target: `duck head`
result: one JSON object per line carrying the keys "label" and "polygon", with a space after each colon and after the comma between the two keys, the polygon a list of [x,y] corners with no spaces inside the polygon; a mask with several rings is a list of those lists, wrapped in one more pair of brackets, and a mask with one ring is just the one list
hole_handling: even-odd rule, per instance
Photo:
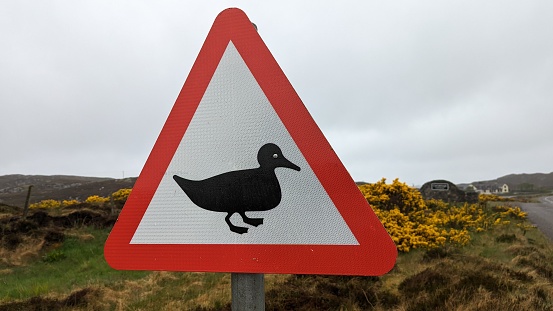
{"label": "duck head", "polygon": [[275,144],[271,143],[267,143],[261,147],[258,153],[257,158],[261,168],[265,168],[274,169],[278,167],[283,167],[292,169],[300,172],[300,167],[294,164],[284,157],[280,148]]}

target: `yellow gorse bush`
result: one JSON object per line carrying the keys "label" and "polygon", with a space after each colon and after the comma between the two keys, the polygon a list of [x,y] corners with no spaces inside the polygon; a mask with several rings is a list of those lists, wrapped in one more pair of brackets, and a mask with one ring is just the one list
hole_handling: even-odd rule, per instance
{"label": "yellow gorse bush", "polygon": [[123,202],[125,202],[130,194],[132,189],[124,188],[115,192],[111,195],[114,201]]}
{"label": "yellow gorse bush", "polygon": [[447,244],[459,246],[467,245],[471,239],[471,232],[482,232],[493,227],[510,223],[506,218],[525,219],[527,214],[522,212],[519,207],[497,206],[491,211],[485,209],[485,205],[473,204],[452,205],[438,200],[430,200],[424,201],[419,191],[396,179],[391,184],[387,184],[384,178],[374,184],[359,185],[359,188],[394,241],[399,251],[407,252],[415,248],[425,248],[429,249],[441,247]]}
{"label": "yellow gorse bush", "polygon": [[28,208],[59,208],[73,205],[81,203],[77,200],[64,200],[60,201],[56,200],[48,199],[47,200],[43,200],[39,202],[31,204]]}
{"label": "yellow gorse bush", "polygon": [[[34,209],[39,208],[57,208],[66,207],[83,203],[80,201],[75,199],[65,200],[60,201],[56,200],[49,199],[47,200],[43,200],[39,202],[31,204],[29,207]],[[124,203],[127,199],[132,189],[123,188],[112,193],[111,197],[115,202]],[[110,201],[110,197],[102,197],[97,195],[93,195],[88,197],[84,202],[96,205],[102,205]]]}
{"label": "yellow gorse bush", "polygon": [[511,202],[514,200],[511,198],[503,197],[493,194],[479,194],[479,201],[482,202],[491,202],[489,201],[496,202]]}
{"label": "yellow gorse bush", "polygon": [[522,211],[520,207],[516,206],[515,207],[504,205],[498,205],[493,207],[493,210],[499,213],[501,217],[512,217],[516,219],[526,219],[527,215],[527,213]]}
{"label": "yellow gorse bush", "polygon": [[63,207],[75,205],[80,203],[80,201],[73,199],[69,200],[63,200],[61,203],[61,204]]}
{"label": "yellow gorse bush", "polygon": [[92,195],[94,196],[89,196],[85,201],[85,203],[98,204],[103,204],[109,202],[110,199],[105,197],[103,197],[96,195]]}
{"label": "yellow gorse bush", "polygon": [[419,191],[398,180],[397,178],[390,184],[386,184],[386,179],[384,178],[373,184],[367,184],[359,186],[361,191],[370,204],[381,210],[391,210],[396,208],[405,213],[426,209],[425,203]]}
{"label": "yellow gorse bush", "polygon": [[49,200],[43,200],[39,202],[35,203],[29,205],[29,208],[33,209],[38,208],[59,208],[61,207],[61,203],[60,201],[48,199]]}

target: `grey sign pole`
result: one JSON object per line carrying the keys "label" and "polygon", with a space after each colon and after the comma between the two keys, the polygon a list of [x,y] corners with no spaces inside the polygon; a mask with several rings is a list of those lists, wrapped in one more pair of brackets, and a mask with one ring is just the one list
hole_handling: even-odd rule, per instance
{"label": "grey sign pole", "polygon": [[231,273],[231,286],[232,298],[231,307],[233,311],[250,311],[256,310],[265,311],[264,274],[236,273]]}

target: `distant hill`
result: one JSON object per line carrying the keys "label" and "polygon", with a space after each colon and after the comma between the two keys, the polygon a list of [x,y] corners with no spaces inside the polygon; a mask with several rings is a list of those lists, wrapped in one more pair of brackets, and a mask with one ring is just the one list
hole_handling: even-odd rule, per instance
{"label": "distant hill", "polygon": [[[479,189],[494,189],[500,187],[504,184],[508,185],[511,192],[528,192],[551,191],[553,190],[553,172],[549,173],[519,174],[512,174],[501,177],[494,180],[482,181],[477,181],[470,183]],[[460,188],[465,188],[469,184],[460,184]]]}
{"label": "distant hill", "polygon": [[[68,175],[53,175],[49,176],[41,175],[5,175],[0,177],[0,204],[4,204],[19,207],[23,207],[25,202],[28,186],[33,185],[30,201],[32,203],[47,199],[63,200],[72,199],[83,200],[92,195],[98,195],[106,197],[118,190],[124,188],[132,188],[136,181],[136,177],[120,179],[96,177],[70,176]],[[512,174],[501,177],[494,180],[482,181],[476,181],[471,183],[479,189],[488,189],[492,190],[506,184],[509,186],[510,192],[526,192],[553,191],[553,172],[547,174],[543,173],[527,174]],[[459,184],[458,187],[463,189],[469,184]],[[364,184],[364,182],[357,182],[357,184]]]}
{"label": "distant hill", "polygon": [[32,203],[47,199],[63,200],[70,199],[84,200],[89,196],[94,195],[107,196],[116,191],[122,188],[133,188],[136,178],[115,179],[111,178],[89,177],[78,176],[58,175],[47,176],[41,175],[6,175],[0,177],[0,203],[19,207],[23,207],[24,205],[29,185],[33,185],[30,201]]}

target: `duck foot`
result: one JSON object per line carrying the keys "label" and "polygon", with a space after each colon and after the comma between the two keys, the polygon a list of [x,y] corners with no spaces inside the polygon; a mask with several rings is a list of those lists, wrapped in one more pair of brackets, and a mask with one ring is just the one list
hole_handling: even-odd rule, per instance
{"label": "duck foot", "polygon": [[225,220],[228,225],[230,230],[233,232],[240,234],[247,233],[248,229],[248,228],[236,226],[234,225],[230,222],[230,218],[233,213],[228,213],[228,214],[225,218]]}
{"label": "duck foot", "polygon": [[241,216],[244,222],[245,223],[256,227],[261,224],[263,224],[263,218],[250,218],[246,216],[244,212],[238,214],[242,215]]}
{"label": "duck foot", "polygon": [[246,233],[248,232],[248,228],[240,227],[239,226],[229,225],[229,229],[233,232],[240,234]]}

